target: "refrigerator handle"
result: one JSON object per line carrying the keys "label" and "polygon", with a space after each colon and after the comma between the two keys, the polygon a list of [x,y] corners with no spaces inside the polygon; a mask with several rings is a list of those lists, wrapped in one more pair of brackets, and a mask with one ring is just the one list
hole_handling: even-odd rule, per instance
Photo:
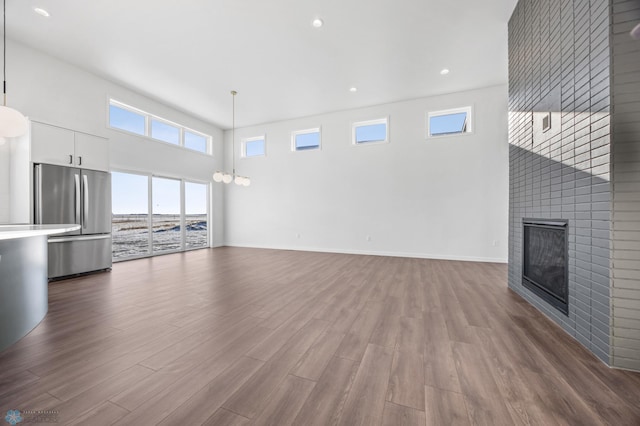
{"label": "refrigerator handle", "polygon": [[36,190],[36,194],[37,206],[35,214],[36,214],[35,223],[40,225],[42,222],[42,173],[41,168],[43,167],[39,164],[35,166],[37,183]]}
{"label": "refrigerator handle", "polygon": [[85,174],[83,174],[83,187],[84,209],[83,224],[83,228],[86,228],[87,225],[86,222],[88,218],[89,214],[89,197],[88,176]]}
{"label": "refrigerator handle", "polygon": [[80,181],[79,176],[80,175],[76,174],[74,175],[75,181],[75,223],[78,224],[80,223],[80,190]]}

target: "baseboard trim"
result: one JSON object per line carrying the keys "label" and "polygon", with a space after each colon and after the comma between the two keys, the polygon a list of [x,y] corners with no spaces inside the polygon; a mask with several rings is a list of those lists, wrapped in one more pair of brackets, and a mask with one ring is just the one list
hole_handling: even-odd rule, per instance
{"label": "baseboard trim", "polygon": [[354,250],[332,249],[313,247],[290,247],[270,245],[250,244],[243,244],[226,242],[223,246],[243,248],[252,248],[297,251],[330,253],[377,256],[400,257],[426,259],[464,261],[490,263],[500,263],[505,264],[509,261],[505,258],[493,258],[465,256],[428,254],[422,253],[398,252],[374,251]]}

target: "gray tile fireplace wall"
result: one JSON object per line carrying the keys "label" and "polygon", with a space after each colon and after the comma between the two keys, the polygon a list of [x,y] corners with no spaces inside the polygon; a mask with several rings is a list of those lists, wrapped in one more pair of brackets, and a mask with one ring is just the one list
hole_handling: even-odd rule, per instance
{"label": "gray tile fireplace wall", "polygon": [[[510,173],[509,287],[556,322],[604,362],[611,364],[611,238],[612,192],[610,169],[611,131],[611,95],[610,2],[589,0],[520,0],[509,22],[509,116]],[[569,248],[569,309],[568,317],[522,286],[522,218],[567,219]],[[549,119],[551,128],[544,130]]]}
{"label": "gray tile fireplace wall", "polygon": [[640,23],[640,1],[614,0],[612,4],[611,20],[612,24],[611,47],[612,65],[612,160],[613,213],[612,220],[612,365],[622,368],[632,369],[640,371],[640,41],[631,39],[628,34],[634,26]]}

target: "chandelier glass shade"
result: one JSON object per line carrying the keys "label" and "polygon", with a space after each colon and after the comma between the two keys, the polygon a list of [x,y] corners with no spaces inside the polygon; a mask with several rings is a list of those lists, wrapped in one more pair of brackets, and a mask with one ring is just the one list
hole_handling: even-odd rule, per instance
{"label": "chandelier glass shade", "polygon": [[233,104],[232,109],[233,113],[232,122],[232,173],[230,173],[223,171],[216,171],[213,175],[213,182],[220,183],[229,184],[232,182],[239,186],[243,186],[247,187],[251,185],[251,181],[249,177],[241,176],[236,174],[235,165],[235,97],[238,93],[235,91],[231,91],[231,95],[233,96]]}

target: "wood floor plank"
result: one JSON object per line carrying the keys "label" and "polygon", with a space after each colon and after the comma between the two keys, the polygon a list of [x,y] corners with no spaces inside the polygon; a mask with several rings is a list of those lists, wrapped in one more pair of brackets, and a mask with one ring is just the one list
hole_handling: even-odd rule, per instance
{"label": "wood floor plank", "polygon": [[58,410],[60,424],[158,424],[228,424],[273,423],[320,426],[341,424],[422,424],[561,425],[640,425],[640,374],[609,368],[505,285],[508,268],[500,264],[223,247],[117,263],[111,272],[63,280],[49,285],[49,313],[30,334],[0,354],[0,413],[14,408]]}
{"label": "wood floor plank", "polygon": [[389,383],[387,393],[387,401],[422,411],[424,411],[424,383],[420,378],[424,377],[423,368],[423,359],[422,355],[413,351],[406,352],[400,351],[395,351],[394,353]]}
{"label": "wood floor plank", "polygon": [[424,361],[425,383],[426,385],[455,392],[461,392],[458,374],[452,353],[451,346],[443,313],[439,311],[429,311],[424,313],[425,329],[425,343],[423,359]]}
{"label": "wood floor plank", "polygon": [[27,370],[15,369],[17,370],[10,370],[14,374],[8,374],[4,377],[0,379],[0,398],[6,394],[11,392],[15,392],[16,390],[38,381],[40,377]]}
{"label": "wood floor plank", "polygon": [[401,310],[400,314],[405,317],[414,318],[421,318],[423,309],[422,300],[423,302],[423,286],[420,280],[420,275],[419,268],[416,263],[417,259],[406,259],[408,274],[408,278],[402,296]]}
{"label": "wood floor plank", "polygon": [[383,304],[376,302],[371,302],[362,310],[354,322],[352,326],[342,342],[336,353],[337,356],[347,358],[359,362],[363,356],[370,338],[380,319],[381,314],[383,311]]}
{"label": "wood floor plank", "polygon": [[368,425],[376,425],[381,423],[385,402],[393,355],[393,351],[389,348],[368,344],[366,350],[353,383],[350,390],[341,416],[337,425],[345,426]]}
{"label": "wood floor plank", "polygon": [[385,405],[382,423],[383,426],[424,426],[426,421],[425,418],[425,412],[407,407],[387,402]]}
{"label": "wood floor plank", "polygon": [[572,388],[561,378],[554,375],[544,375],[524,370],[527,386],[537,395],[542,410],[547,414],[552,416],[554,420],[549,422],[549,424],[569,425],[574,424],[589,426],[603,426],[610,423],[603,421],[598,415],[580,396],[580,392]]}
{"label": "wood floor plank", "polygon": [[252,349],[248,355],[254,358],[266,361],[270,359],[288,340],[313,319],[314,315],[320,308],[320,306],[314,306],[310,302],[306,302],[303,309],[300,309],[283,324],[269,335],[263,342]]}
{"label": "wood floor plank", "polygon": [[244,426],[248,425],[252,421],[249,419],[241,416],[225,409],[221,408],[214,413],[209,419],[202,424],[202,426]]}
{"label": "wood floor plank", "polygon": [[50,394],[42,391],[41,388],[26,392],[21,392],[14,394],[9,394],[0,401],[0,413],[5,413],[9,410],[22,409],[26,409],[34,411],[43,410],[50,410],[59,406],[63,402]]}
{"label": "wood floor plank", "polygon": [[353,361],[344,358],[334,357],[329,363],[293,423],[294,425],[303,426],[318,426],[331,425],[335,424],[341,413],[347,396],[358,368],[358,364]]}
{"label": "wood floor plank", "polygon": [[482,349],[474,345],[460,342],[453,342],[453,351],[456,367],[459,373],[460,383],[470,420],[473,424],[500,425],[508,426],[516,424],[511,416],[503,399],[496,396],[500,394],[497,385],[489,367],[482,354]]}
{"label": "wood floor plank", "polygon": [[452,341],[464,342],[472,344],[476,342],[474,336],[471,332],[464,310],[454,290],[456,263],[451,261],[444,263],[439,263],[435,275],[439,284],[438,291],[441,306],[446,315],[445,319],[449,336]]}
{"label": "wood floor plank", "polygon": [[122,418],[129,413],[129,411],[110,402],[106,401],[100,405],[84,414],[68,424],[69,426],[78,425],[108,426],[118,422]]}
{"label": "wood floor plank", "polygon": [[230,344],[225,349],[202,361],[201,365],[206,363],[206,368],[193,368],[140,405],[122,420],[124,424],[140,424],[144,423],[155,424],[161,421],[179,407],[198,391],[224,371],[258,342],[263,335],[265,329],[256,328],[243,335]]}
{"label": "wood floor plank", "polygon": [[[469,426],[470,422],[467,411],[463,395],[461,394],[426,386],[425,389],[425,402],[426,426],[438,426],[442,425],[461,426]],[[492,424],[490,423],[476,423],[479,424]]]}
{"label": "wood floor plank", "polygon": [[322,334],[309,350],[305,354],[293,371],[293,374],[299,377],[317,381],[324,371],[327,365],[333,357],[339,346],[344,338],[345,334],[339,334],[328,331]]}
{"label": "wood floor plank", "polygon": [[535,391],[529,384],[530,377],[526,373],[526,367],[522,367],[516,363],[516,357],[510,358],[503,342],[487,329],[482,328],[477,331],[484,356],[495,380],[501,395],[513,419],[521,424],[543,424],[551,426],[558,424],[553,414],[543,409],[539,395]]}
{"label": "wood floor plank", "polygon": [[67,400],[83,392],[96,384],[109,378],[131,367],[152,354],[170,345],[175,339],[181,336],[180,330],[173,328],[165,328],[163,332],[159,328],[145,338],[141,338],[127,350],[122,348],[114,352],[110,360],[103,352],[100,357],[95,357],[61,368],[42,378],[41,383],[53,395],[63,400]]}
{"label": "wood floor plank", "polygon": [[322,320],[313,319],[295,335],[237,391],[231,395],[223,405],[224,408],[249,418],[253,418],[268,401],[274,391],[296,365],[304,354],[327,327],[328,323]]}
{"label": "wood floor plank", "polygon": [[111,398],[132,387],[141,381],[153,374],[153,370],[135,364],[134,366],[91,388],[71,399],[62,403],[57,406],[58,416],[59,423],[65,424],[83,415],[90,410],[94,409]]}
{"label": "wood floor plank", "polygon": [[400,331],[400,316],[402,312],[402,301],[396,297],[388,297],[383,300],[383,308],[377,324],[373,330],[369,339],[369,343],[380,346],[395,348],[398,335]]}
{"label": "wood floor plank", "polygon": [[214,414],[228,397],[228,395],[234,392],[242,386],[265,362],[246,357],[239,358],[239,360],[197,392],[183,404],[176,409],[159,424],[162,425],[169,425],[200,424],[204,422]]}
{"label": "wood floor plank", "polygon": [[188,353],[206,345],[212,347],[219,346],[224,342],[237,336],[258,325],[260,322],[256,318],[246,317],[241,319],[216,317],[215,319],[206,321],[202,324],[198,324],[198,327],[192,326],[191,330],[188,330],[189,336],[155,353],[149,357],[139,362],[139,364],[154,370],[159,370]]}
{"label": "wood floor plank", "polygon": [[290,374],[279,387],[265,407],[256,417],[253,425],[258,426],[276,426],[292,424],[301,408],[313,389],[316,383],[313,381],[294,376]]}
{"label": "wood floor plank", "polygon": [[425,339],[424,321],[421,314],[420,318],[406,317],[400,317],[398,339],[397,337],[396,349],[402,351],[409,351],[422,354],[424,349]]}
{"label": "wood floor plank", "polygon": [[336,314],[333,318],[329,330],[335,333],[346,334],[352,326],[358,315],[360,311],[356,309],[342,308]]}

